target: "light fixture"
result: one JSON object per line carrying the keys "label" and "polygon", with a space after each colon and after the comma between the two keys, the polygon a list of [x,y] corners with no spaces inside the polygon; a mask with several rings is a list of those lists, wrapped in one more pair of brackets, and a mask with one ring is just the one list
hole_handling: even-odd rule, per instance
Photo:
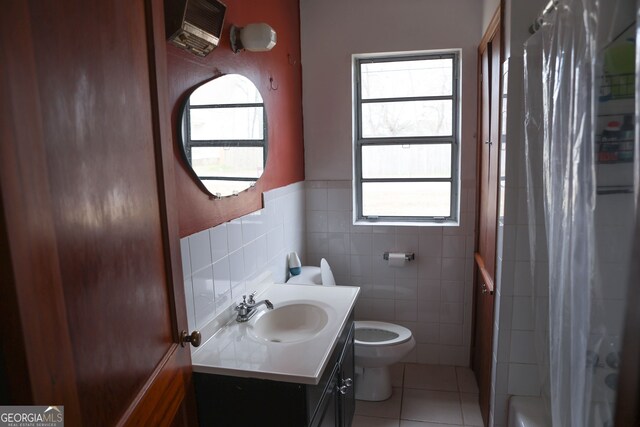
{"label": "light fixture", "polygon": [[234,53],[244,50],[255,52],[269,51],[276,45],[277,37],[276,33],[267,23],[254,23],[241,27],[231,26],[230,36],[231,48]]}

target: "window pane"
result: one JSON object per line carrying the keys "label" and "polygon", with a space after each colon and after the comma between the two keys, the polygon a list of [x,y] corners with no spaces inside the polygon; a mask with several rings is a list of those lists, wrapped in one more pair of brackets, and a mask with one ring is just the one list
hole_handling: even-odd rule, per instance
{"label": "window pane", "polygon": [[364,216],[396,216],[400,217],[437,216],[449,217],[451,213],[450,207],[451,197],[451,182],[420,182],[368,183],[364,182],[362,186],[363,199],[362,208]]}
{"label": "window pane", "polygon": [[255,182],[245,181],[237,181],[215,180],[202,180],[205,186],[212,194],[222,196],[229,196],[247,189]]}
{"label": "window pane", "polygon": [[450,57],[446,59],[436,59],[387,62],[361,63],[361,99],[390,98],[428,96],[452,96],[453,67],[453,61]]}
{"label": "window pane", "polygon": [[390,145],[362,146],[362,173],[364,179],[377,178],[451,178],[451,144],[413,144],[411,145]]}
{"label": "window pane", "polygon": [[190,133],[192,141],[203,140],[260,140],[264,139],[263,107],[239,107],[237,108],[212,108],[190,109]]}
{"label": "window pane", "polygon": [[192,167],[198,176],[237,177],[254,178],[258,179],[261,175],[263,171],[263,163],[264,149],[261,147],[192,147],[191,151],[192,157]]}
{"label": "window pane", "polygon": [[430,136],[451,136],[453,128],[452,100],[439,100],[433,101],[384,102],[380,103],[362,103],[362,138]]}

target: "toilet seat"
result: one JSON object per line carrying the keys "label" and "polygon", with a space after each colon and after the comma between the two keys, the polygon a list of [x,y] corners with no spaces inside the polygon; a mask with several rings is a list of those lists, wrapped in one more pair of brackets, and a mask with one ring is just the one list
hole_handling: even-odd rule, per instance
{"label": "toilet seat", "polygon": [[[402,326],[385,322],[373,321],[355,321],[355,344],[366,347],[373,347],[397,345],[408,341],[412,338],[412,334],[410,330]],[[365,336],[358,340],[358,330],[363,331],[371,331],[370,336]]]}

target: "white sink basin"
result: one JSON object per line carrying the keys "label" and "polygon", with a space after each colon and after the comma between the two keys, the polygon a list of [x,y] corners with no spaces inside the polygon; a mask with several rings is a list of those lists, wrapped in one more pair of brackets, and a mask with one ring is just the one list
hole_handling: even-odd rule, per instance
{"label": "white sink basin", "polygon": [[288,343],[311,339],[325,328],[328,322],[328,314],[325,309],[315,304],[303,303],[294,303],[263,312],[261,316],[257,317],[249,329],[250,334],[259,339],[275,343]]}

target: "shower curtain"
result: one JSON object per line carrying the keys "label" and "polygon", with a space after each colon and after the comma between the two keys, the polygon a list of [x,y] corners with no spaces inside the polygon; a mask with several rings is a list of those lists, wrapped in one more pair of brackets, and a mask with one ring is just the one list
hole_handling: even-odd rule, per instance
{"label": "shower curtain", "polygon": [[[616,241],[606,234],[611,228],[611,211],[629,208],[628,216],[623,212],[617,220],[617,227],[633,220],[635,213],[633,191],[637,191],[637,144],[635,140],[634,71],[623,58],[629,51],[628,40],[616,41],[622,36],[611,31],[624,19],[633,20],[635,13],[623,17],[623,10],[635,12],[635,3],[622,0],[604,3],[597,0],[560,0],[555,10],[545,16],[543,25],[525,44],[525,145],[531,276],[537,359],[544,398],[554,427],[612,426],[619,345],[620,327],[613,320],[624,303],[610,298],[626,284],[622,273],[612,280],[612,265],[629,270],[630,239],[625,240],[624,229],[614,231],[620,235],[615,259],[611,260],[610,247]],[[629,31],[635,41],[635,25]]]}

